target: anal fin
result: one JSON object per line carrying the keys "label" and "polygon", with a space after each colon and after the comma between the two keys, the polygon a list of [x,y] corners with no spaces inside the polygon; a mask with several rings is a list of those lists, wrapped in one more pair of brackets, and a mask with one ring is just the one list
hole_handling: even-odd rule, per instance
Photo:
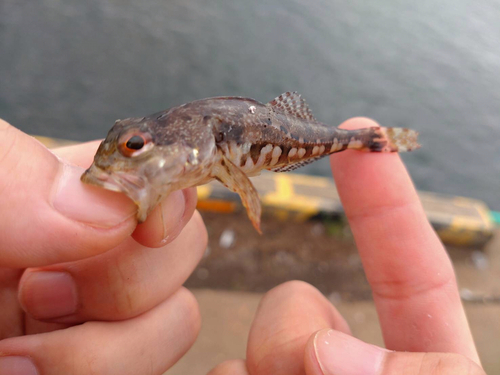
{"label": "anal fin", "polygon": [[251,181],[244,172],[223,155],[221,154],[220,162],[216,165],[214,167],[213,177],[217,179],[229,189],[239,195],[245,208],[246,208],[248,216],[256,230],[261,234],[262,234],[260,227],[261,215],[261,203],[257,192]]}
{"label": "anal fin", "polygon": [[315,156],[317,157],[312,157],[308,159],[300,160],[296,162],[270,168],[268,170],[275,172],[285,172],[292,171],[309,164],[328,155],[329,154],[324,154],[326,155]]}

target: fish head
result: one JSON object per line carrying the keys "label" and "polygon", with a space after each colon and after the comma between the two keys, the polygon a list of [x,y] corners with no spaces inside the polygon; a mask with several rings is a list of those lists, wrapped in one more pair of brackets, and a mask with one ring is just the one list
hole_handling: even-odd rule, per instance
{"label": "fish head", "polygon": [[80,179],[85,183],[123,193],[135,202],[138,207],[137,220],[142,223],[155,206],[172,191],[196,185],[198,181],[203,178],[203,173],[207,174],[206,161],[211,159],[206,157],[215,151],[215,144],[211,145],[209,137],[207,142],[201,145],[191,145],[177,132],[166,133],[154,120],[143,118],[131,118],[117,121],[97,150],[93,163],[84,173]]}

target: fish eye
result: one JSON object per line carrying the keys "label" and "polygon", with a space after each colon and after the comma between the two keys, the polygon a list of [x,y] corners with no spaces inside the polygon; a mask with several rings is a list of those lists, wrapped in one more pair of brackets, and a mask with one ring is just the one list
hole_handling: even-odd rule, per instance
{"label": "fish eye", "polygon": [[139,133],[135,132],[131,134],[129,133],[122,137],[119,143],[119,149],[121,153],[125,156],[130,157],[136,156],[148,150],[152,145],[152,136],[148,133]]}
{"label": "fish eye", "polygon": [[142,149],[145,144],[145,142],[144,138],[138,135],[134,135],[127,141],[125,146],[129,149],[134,150],[138,150]]}

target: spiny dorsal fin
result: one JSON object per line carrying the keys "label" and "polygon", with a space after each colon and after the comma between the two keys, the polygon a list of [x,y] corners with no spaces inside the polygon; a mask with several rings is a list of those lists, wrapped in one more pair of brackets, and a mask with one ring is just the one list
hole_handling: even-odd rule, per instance
{"label": "spiny dorsal fin", "polygon": [[277,109],[287,114],[306,120],[312,121],[316,121],[310,109],[304,99],[296,92],[286,92],[277,97],[266,105],[276,109]]}

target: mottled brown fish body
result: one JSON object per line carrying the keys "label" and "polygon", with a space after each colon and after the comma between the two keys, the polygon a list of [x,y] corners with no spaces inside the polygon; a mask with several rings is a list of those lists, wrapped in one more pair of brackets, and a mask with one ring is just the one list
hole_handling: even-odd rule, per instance
{"label": "mottled brown fish body", "polygon": [[409,151],[419,147],[416,141],[417,133],[411,130],[398,128],[371,128],[348,131],[340,129],[318,122],[301,96],[296,93],[285,93],[266,104],[248,98],[234,97],[222,97],[205,99],[192,102],[140,119],[127,119],[116,123],[99,149],[93,165],[82,177],[83,181],[114,190],[123,191],[133,199],[139,207],[138,218],[142,221],[159,201],[171,191],[201,184],[217,179],[240,195],[254,225],[259,231],[260,215],[260,202],[256,191],[248,178],[258,174],[264,169],[280,172],[292,170],[332,153],[342,151],[348,148],[373,152],[386,152]]}

